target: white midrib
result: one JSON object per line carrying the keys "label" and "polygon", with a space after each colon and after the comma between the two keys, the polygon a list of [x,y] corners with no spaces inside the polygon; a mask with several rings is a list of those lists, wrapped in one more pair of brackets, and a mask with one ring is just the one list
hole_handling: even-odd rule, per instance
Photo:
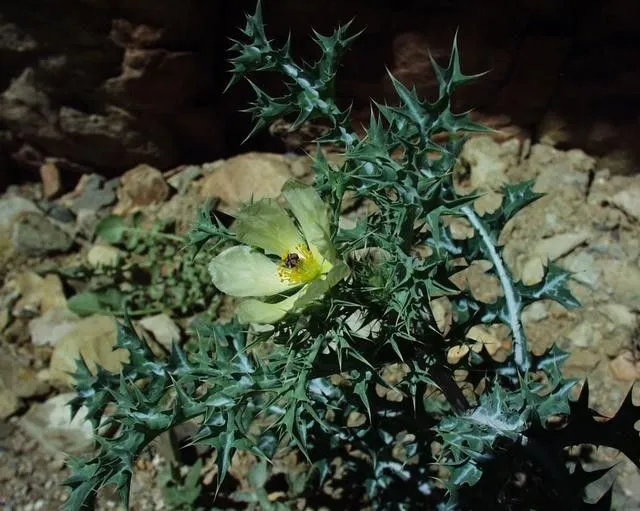
{"label": "white midrib", "polygon": [[508,275],[503,262],[488,232],[487,232],[479,218],[470,206],[463,206],[461,209],[479,235],[493,264],[502,288],[503,288],[505,301],[508,313],[507,317],[508,325],[512,331],[514,346],[514,357],[516,365],[525,373],[528,369],[528,352],[525,340],[523,334],[520,319],[520,309],[511,280]]}

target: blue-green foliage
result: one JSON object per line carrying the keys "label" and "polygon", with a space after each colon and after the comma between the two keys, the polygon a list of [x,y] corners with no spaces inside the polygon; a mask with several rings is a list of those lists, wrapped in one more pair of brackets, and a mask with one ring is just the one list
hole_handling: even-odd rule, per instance
{"label": "blue-green foliage", "polygon": [[[293,128],[314,118],[328,121],[332,130],[318,142],[342,146],[345,162],[332,166],[319,149],[315,161],[315,185],[333,210],[333,241],[352,268],[352,275],[302,314],[288,316],[268,332],[252,333],[248,343],[245,330],[237,323],[204,325],[197,328],[198,347],[188,354],[176,345],[167,360],[157,360],[128,324],[120,326],[118,345],[132,354],[119,376],[100,369],[93,376],[80,361],[76,375],[79,393],[72,407],[87,406],[95,426],[103,420],[120,428],[114,437],[98,436],[99,450],[94,458],[75,463],[68,510],[90,508],[99,487],[116,483],[126,505],[135,456],[156,436],[182,422],[198,417],[201,425],[191,441],[216,448],[220,485],[238,449],[268,461],[279,448],[297,449],[314,468],[303,490],[313,496],[325,482],[344,489],[334,508],[413,509],[471,509],[475,498],[491,508],[513,509],[500,496],[513,474],[496,469],[506,463],[534,473],[528,509],[550,502],[588,508],[582,501],[583,486],[603,474],[586,473],[579,464],[573,474],[565,467],[565,447],[583,442],[614,446],[640,462],[633,425],[640,415],[629,399],[610,422],[595,421],[584,396],[573,404],[568,395],[576,381],[563,378],[561,368],[568,355],[554,346],[541,355],[530,354],[520,320],[523,306],[547,298],[571,308],[579,305],[566,286],[571,274],[550,265],[542,282],[531,287],[513,281],[497,241],[506,222],[538,198],[531,182],[504,186],[501,207],[480,217],[472,208],[477,195],[459,196],[453,187],[453,170],[465,139],[460,134],[485,130],[464,115],[451,112],[453,92],[478,77],[462,74],[456,40],[446,68],[433,61],[440,96],[431,104],[391,76],[400,105],[373,105],[366,135],[360,138],[350,127],[349,108],[341,109],[334,100],[335,77],[340,57],[359,34],[349,35],[347,24],[329,36],[313,35],[323,54],[317,62],[303,68],[292,61],[288,41],[279,48],[266,37],[259,4],[233,47],[231,85],[263,71],[282,74],[287,94],[273,98],[250,79],[256,98],[250,109],[257,130],[282,117],[293,119]],[[452,364],[445,358],[450,339],[462,344],[473,325],[503,323],[512,330],[514,353],[499,363],[483,349]],[[505,293],[492,304],[483,303],[451,283],[462,258],[466,263],[487,258]],[[345,193],[374,202],[377,210],[348,231],[337,225]],[[190,240],[196,245],[233,243],[233,233],[203,214],[198,221]],[[430,300],[446,295],[452,304],[453,323],[446,339],[436,326]],[[467,370],[471,384],[483,383],[488,389],[470,404],[452,377],[455,369]],[[453,216],[466,218],[474,229],[473,237],[456,241],[443,219]],[[406,374],[392,383],[382,375],[391,364],[405,364]],[[566,428],[549,429],[548,418],[565,416]],[[341,480],[334,479],[334,460],[341,459]],[[417,245],[432,249],[425,258],[415,255]],[[257,420],[270,426],[257,432],[251,427]],[[107,404],[115,405],[116,413],[102,417]],[[392,392],[403,399],[386,399],[381,391]],[[361,250],[370,250],[363,258],[351,257]]]}

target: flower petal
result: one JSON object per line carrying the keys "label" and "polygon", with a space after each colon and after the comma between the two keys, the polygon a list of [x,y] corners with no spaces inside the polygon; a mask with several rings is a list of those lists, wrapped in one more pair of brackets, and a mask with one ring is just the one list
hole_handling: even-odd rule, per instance
{"label": "flower petal", "polygon": [[347,276],[350,272],[348,267],[343,261],[338,261],[326,275],[316,279],[309,284],[305,293],[301,295],[294,305],[296,309],[303,307],[322,296],[332,287]]}
{"label": "flower petal", "polygon": [[291,311],[298,300],[306,293],[308,286],[305,286],[296,293],[282,301],[274,303],[267,303],[254,299],[245,300],[239,304],[237,311],[237,318],[242,323],[248,323],[269,324],[274,323],[283,318],[287,312]]}
{"label": "flower petal", "polygon": [[290,208],[300,225],[304,236],[310,247],[316,247],[322,256],[332,261],[335,257],[335,252],[330,239],[330,219],[328,205],[324,203],[314,188],[291,180],[284,185],[282,192]]}
{"label": "flower petal", "polygon": [[210,263],[208,268],[214,284],[219,290],[229,295],[238,297],[259,296],[269,296],[283,292],[296,286],[288,282],[283,282],[278,275],[278,265],[263,254],[254,251],[249,247],[244,245],[228,248],[215,257]]}
{"label": "flower petal", "polygon": [[282,257],[296,246],[304,241],[289,215],[272,199],[262,199],[243,208],[237,215],[236,234],[238,240],[245,244],[261,248],[266,252]]}

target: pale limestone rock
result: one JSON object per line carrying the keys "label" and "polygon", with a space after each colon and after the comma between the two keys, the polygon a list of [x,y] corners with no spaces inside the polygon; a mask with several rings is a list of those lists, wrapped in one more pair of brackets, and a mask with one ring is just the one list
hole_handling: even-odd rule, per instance
{"label": "pale limestone rock", "polygon": [[22,429],[39,442],[43,448],[53,454],[77,454],[87,451],[92,447],[94,435],[91,423],[86,420],[86,409],[82,407],[72,421],[71,412],[68,403],[75,397],[75,393],[65,393],[54,396],[44,403],[34,405],[19,422]]}
{"label": "pale limestone rock", "polygon": [[591,236],[587,230],[578,232],[560,234],[538,241],[533,249],[533,253],[542,257],[549,261],[553,261],[567,254],[577,247],[588,241]]}
{"label": "pale limestone rock", "polygon": [[42,346],[46,345],[53,346],[70,331],[72,330],[75,324],[80,318],[75,314],[66,308],[55,308],[47,311],[41,316],[30,321],[28,327],[32,343],[37,346]]}
{"label": "pale limestone rock", "polygon": [[226,161],[213,172],[202,180],[201,193],[201,198],[219,198],[222,202],[218,208],[222,211],[229,214],[234,214],[240,205],[252,199],[257,200],[263,198],[274,198],[279,195],[284,184],[292,175],[289,164],[284,156],[276,154],[255,152],[236,156]]}
{"label": "pale limestone rock", "polygon": [[640,379],[640,362],[636,361],[632,353],[628,351],[625,351],[617,356],[615,359],[610,362],[609,367],[615,378],[621,381],[634,381]]}
{"label": "pale limestone rock", "polygon": [[489,137],[480,136],[472,138],[466,142],[460,156],[461,161],[470,167],[470,184],[472,188],[499,190],[507,181],[506,172],[511,167],[517,165],[520,153],[520,142],[516,137],[500,144]]}
{"label": "pale limestone rock", "polygon": [[579,324],[569,333],[567,337],[571,342],[573,346],[580,348],[587,348],[593,345],[594,339],[594,332],[593,328],[589,322],[584,321]]}
{"label": "pale limestone rock", "polygon": [[628,215],[632,217],[636,220],[640,220],[640,180],[636,177],[629,187],[618,192],[612,197],[611,202],[616,206],[622,210]]}
{"label": "pale limestone rock", "polygon": [[43,314],[50,310],[58,308],[66,308],[67,304],[61,280],[56,274],[48,274],[43,278],[33,272],[23,272],[18,274],[8,283],[8,287],[14,290],[21,297],[14,306],[12,311],[14,316],[34,316],[38,314]]}
{"label": "pale limestone rock", "polygon": [[625,305],[614,303],[609,303],[601,306],[599,310],[616,326],[632,331],[636,328],[638,322],[635,314]]}
{"label": "pale limestone rock", "polygon": [[82,356],[92,372],[97,364],[112,372],[118,372],[122,363],[128,360],[128,351],[119,349],[114,351],[113,347],[116,343],[116,323],[113,317],[98,315],[93,315],[82,319],[75,324],[73,329],[56,344],[51,358],[49,370],[49,378],[51,382],[60,385],[72,385],[73,379],[67,372],[74,372],[76,368],[75,360]]}
{"label": "pale limestone rock", "polygon": [[86,258],[89,265],[95,268],[103,266],[116,266],[118,262],[122,257],[124,253],[116,248],[109,245],[105,245],[97,244],[92,247],[87,254]]}
{"label": "pale limestone rock", "polygon": [[151,333],[154,337],[156,341],[169,350],[173,342],[179,343],[181,335],[179,326],[166,314],[163,313],[145,318],[139,321],[140,326]]}
{"label": "pale limestone rock", "polygon": [[539,283],[544,279],[545,273],[545,266],[543,258],[539,256],[535,256],[526,261],[522,269],[521,278],[522,283],[527,286],[532,286]]}

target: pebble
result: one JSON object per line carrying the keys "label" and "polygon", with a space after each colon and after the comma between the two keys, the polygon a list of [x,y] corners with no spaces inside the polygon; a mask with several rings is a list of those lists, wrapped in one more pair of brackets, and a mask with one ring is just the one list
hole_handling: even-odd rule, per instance
{"label": "pebble", "polygon": [[123,174],[120,180],[120,186],[117,191],[118,203],[114,209],[114,214],[124,215],[141,207],[164,202],[169,196],[169,187],[165,181],[162,172],[146,164],[141,164]]}
{"label": "pebble", "polygon": [[117,188],[118,180],[105,181],[105,178],[96,174],[84,174],[80,179],[75,189],[71,195],[72,200],[70,206],[71,209],[78,214],[80,210],[87,209],[95,212],[114,203],[116,199],[115,189]]}
{"label": "pebble", "polygon": [[46,199],[50,199],[55,197],[60,194],[62,190],[62,186],[60,172],[56,165],[52,162],[46,162],[40,166],[40,175],[43,187],[43,193]]}
{"label": "pebble", "polygon": [[90,266],[95,268],[105,266],[111,267],[116,266],[118,262],[123,256],[123,252],[112,246],[97,244],[92,247],[87,254],[87,261]]}

